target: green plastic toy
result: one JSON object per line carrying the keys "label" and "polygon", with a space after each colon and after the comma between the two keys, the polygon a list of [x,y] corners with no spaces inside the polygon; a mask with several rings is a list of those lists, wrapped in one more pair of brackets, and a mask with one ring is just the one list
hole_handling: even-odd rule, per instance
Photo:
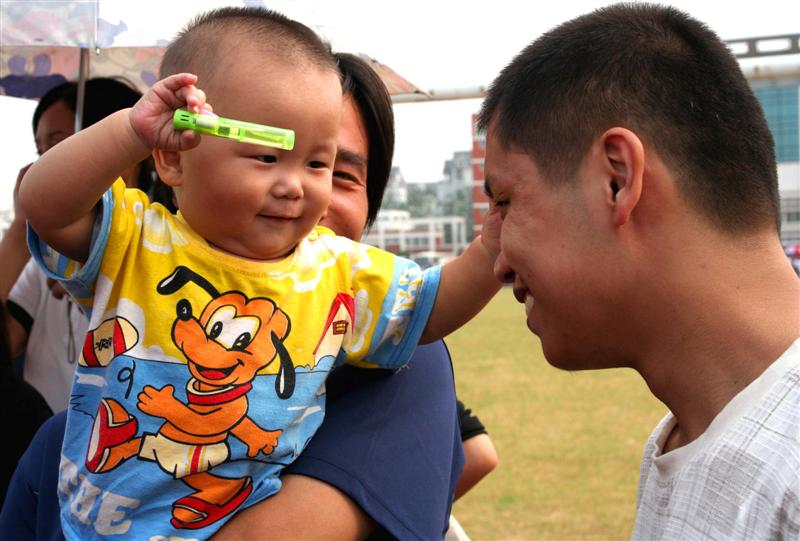
{"label": "green plastic toy", "polygon": [[293,130],[286,129],[252,123],[229,119],[210,114],[203,114],[193,113],[179,108],[173,115],[173,126],[179,130],[192,130],[198,133],[237,140],[241,142],[266,146],[288,150],[292,150],[294,146],[295,134]]}

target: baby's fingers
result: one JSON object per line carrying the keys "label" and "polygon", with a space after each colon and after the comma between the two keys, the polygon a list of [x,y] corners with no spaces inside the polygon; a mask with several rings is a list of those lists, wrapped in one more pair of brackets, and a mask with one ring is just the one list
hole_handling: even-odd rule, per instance
{"label": "baby's fingers", "polygon": [[173,92],[176,92],[183,87],[193,85],[197,82],[198,79],[196,75],[189,73],[178,73],[165,78],[160,81],[167,89]]}
{"label": "baby's fingers", "polygon": [[180,133],[180,137],[179,148],[182,150],[187,150],[195,147],[200,144],[201,137],[200,135],[190,130],[186,130]]}
{"label": "baby's fingers", "polygon": [[176,91],[176,97],[185,103],[188,110],[192,112],[199,113],[202,109],[206,108],[206,97],[205,92],[193,85],[190,85],[182,87]]}

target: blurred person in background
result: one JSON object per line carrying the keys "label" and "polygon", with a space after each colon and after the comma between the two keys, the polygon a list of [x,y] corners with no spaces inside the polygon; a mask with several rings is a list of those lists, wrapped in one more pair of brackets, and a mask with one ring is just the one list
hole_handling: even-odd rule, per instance
{"label": "blurred person in background", "polygon": [[[43,394],[53,412],[65,409],[68,403],[76,356],[82,347],[88,322],[60,285],[46,277],[31,258],[26,244],[25,227],[26,217],[17,204],[17,192],[30,163],[20,170],[14,190],[15,217],[0,243],[0,299],[7,301],[7,323],[13,359],[23,354],[22,376]],[[37,150],[40,155],[74,133],[77,87],[77,83],[67,82],[52,88],[40,100],[34,112],[32,123]],[[87,81],[82,126],[90,126],[115,111],[132,106],[142,94],[118,79],[96,78]],[[155,200],[174,210],[171,192],[157,177],[151,158],[122,174],[127,185],[140,188]]]}
{"label": "blurred person in background", "polygon": [[50,407],[38,391],[16,374],[13,368],[13,363],[7,330],[5,323],[6,317],[5,303],[0,299],[0,407],[4,413],[3,417],[6,429],[3,446],[2,463],[0,470],[0,505],[2,507],[10,480],[19,459],[23,454],[40,425],[53,414]]}

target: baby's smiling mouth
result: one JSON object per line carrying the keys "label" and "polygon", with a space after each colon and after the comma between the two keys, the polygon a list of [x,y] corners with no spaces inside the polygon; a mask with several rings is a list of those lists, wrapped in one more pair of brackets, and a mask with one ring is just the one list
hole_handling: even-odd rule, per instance
{"label": "baby's smiling mouth", "polygon": [[278,212],[274,213],[264,212],[266,213],[260,213],[258,216],[262,218],[273,220],[277,220],[288,221],[293,220],[298,218],[298,216],[287,213]]}

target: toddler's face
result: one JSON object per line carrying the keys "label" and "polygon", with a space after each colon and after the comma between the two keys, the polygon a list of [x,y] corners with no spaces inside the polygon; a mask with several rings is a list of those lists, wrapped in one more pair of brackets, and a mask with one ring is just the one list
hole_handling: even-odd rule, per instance
{"label": "toddler's face", "polygon": [[205,135],[199,146],[180,155],[181,179],[175,190],[182,215],[193,228],[214,246],[239,256],[259,260],[277,259],[288,255],[302,238],[310,232],[327,210],[330,198],[342,99],[338,75],[331,70],[323,71],[311,65],[291,65],[245,54],[225,65],[206,89],[201,79],[196,86],[207,91],[209,102],[220,116],[295,130],[295,145],[292,151],[241,143]]}

